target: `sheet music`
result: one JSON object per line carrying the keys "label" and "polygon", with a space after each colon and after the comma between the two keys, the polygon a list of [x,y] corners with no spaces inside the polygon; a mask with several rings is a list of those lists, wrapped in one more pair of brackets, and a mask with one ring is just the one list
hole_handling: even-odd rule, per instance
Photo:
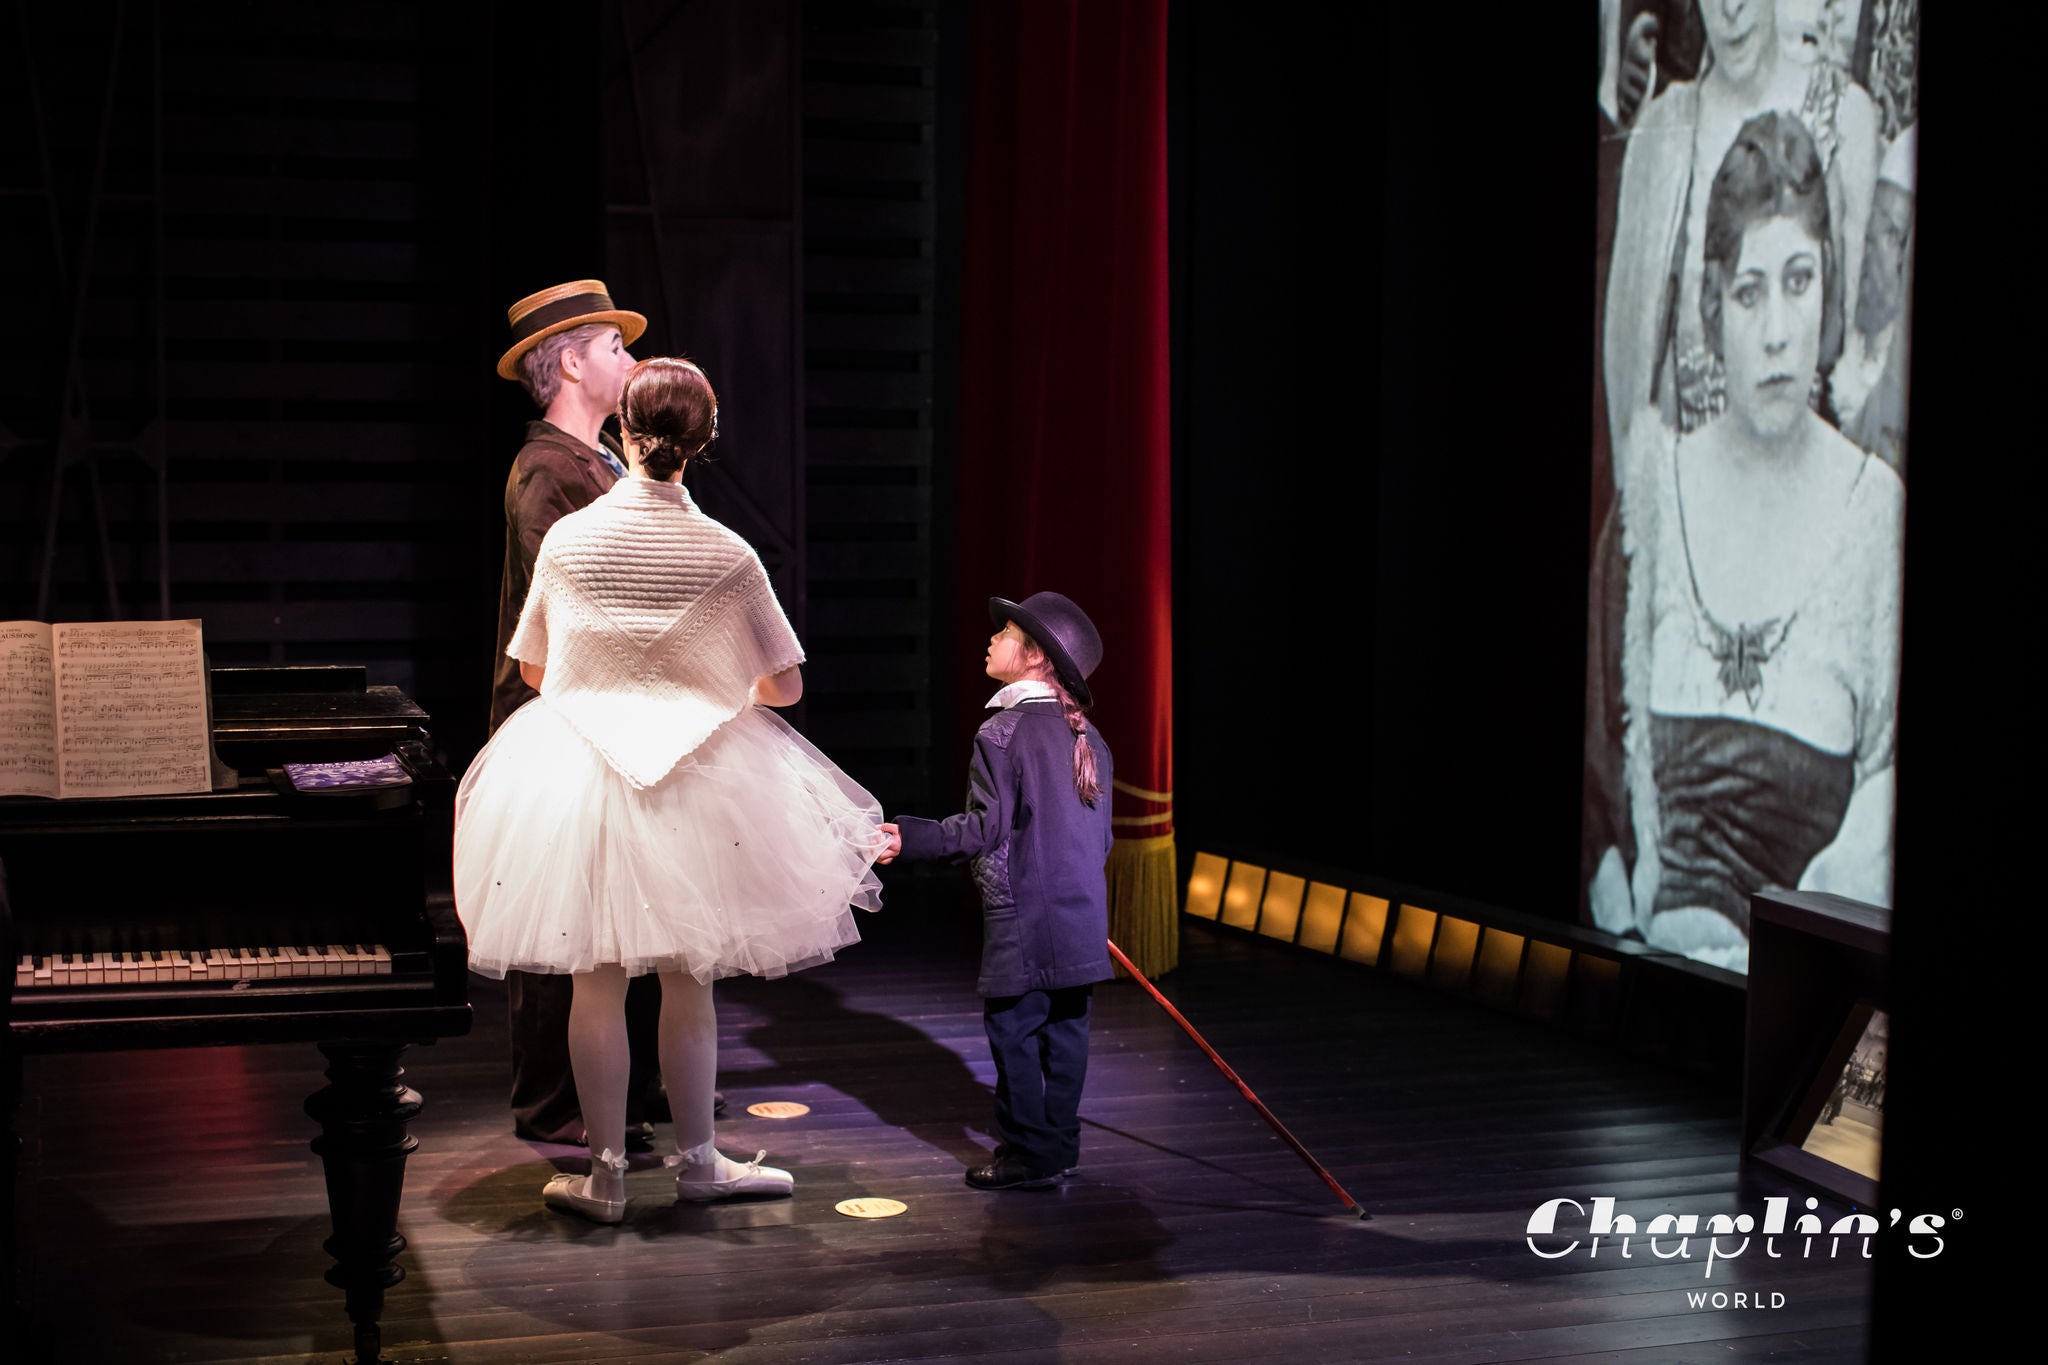
{"label": "sheet music", "polygon": [[56,685],[60,790],[63,797],[140,795],[211,790],[210,751],[200,621],[61,623],[51,626]]}
{"label": "sheet music", "polygon": [[26,795],[54,797],[58,794],[56,707],[50,626],[36,621],[0,622],[0,795]]}

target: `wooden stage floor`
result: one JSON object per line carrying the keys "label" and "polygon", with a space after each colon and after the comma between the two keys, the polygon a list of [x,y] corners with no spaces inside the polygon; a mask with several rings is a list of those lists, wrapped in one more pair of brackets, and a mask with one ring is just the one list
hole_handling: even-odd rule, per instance
{"label": "wooden stage floor", "polygon": [[[1869,1321],[1869,1265],[1847,1244],[1838,1260],[1748,1257],[1714,1266],[1648,1255],[1538,1259],[1523,1241],[1529,1214],[1548,1197],[1614,1195],[1630,1213],[1761,1211],[1765,1195],[1804,1192],[1737,1171],[1734,1098],[1570,1038],[1338,963],[1191,923],[1168,994],[1373,1215],[1350,1217],[1154,1005],[1127,982],[1098,988],[1081,1173],[1053,1192],[976,1193],[960,1176],[986,1149],[991,1072],[980,1024],[971,950],[869,941],[828,967],[791,980],[720,984],[725,1151],[746,1156],[761,1146],[799,1179],[794,1200],[680,1208],[658,1163],[635,1169],[626,1224],[604,1229],[542,1210],[538,1191],[565,1151],[516,1141],[503,1106],[506,1054],[501,987],[476,979],[473,1035],[407,1053],[410,1082],[425,1094],[400,1228],[411,1241],[384,1316],[386,1354],[396,1361],[1076,1361],[1862,1360]],[[300,1104],[320,1084],[318,1053],[306,1046],[34,1058],[26,1065],[19,1231],[25,1310],[13,1318],[20,1359],[124,1362],[340,1359],[349,1340],[339,1292],[324,1284],[325,1191]],[[858,1221],[832,1206],[860,1194],[907,1203],[900,1217]],[[1783,1295],[1777,1308],[1694,1306],[1692,1292]],[[781,1122],[744,1115],[750,1102],[801,1100],[811,1113]]]}

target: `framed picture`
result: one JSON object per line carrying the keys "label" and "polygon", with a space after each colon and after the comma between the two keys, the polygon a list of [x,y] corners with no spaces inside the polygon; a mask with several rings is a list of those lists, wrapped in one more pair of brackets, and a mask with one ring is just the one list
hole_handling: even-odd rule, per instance
{"label": "framed picture", "polygon": [[1877,1204],[1889,1043],[1888,1013],[1864,1001],[1853,1006],[1782,1126],[1757,1144],[1756,1158],[1866,1208]]}

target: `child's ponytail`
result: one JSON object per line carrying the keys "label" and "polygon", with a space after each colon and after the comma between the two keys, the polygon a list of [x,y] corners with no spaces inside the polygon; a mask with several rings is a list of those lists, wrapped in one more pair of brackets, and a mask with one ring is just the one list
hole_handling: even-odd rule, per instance
{"label": "child's ponytail", "polygon": [[1048,679],[1062,708],[1063,716],[1075,738],[1072,769],[1076,794],[1086,805],[1094,806],[1100,794],[1095,753],[1086,736],[1088,722],[1083,708],[1055,677]]}

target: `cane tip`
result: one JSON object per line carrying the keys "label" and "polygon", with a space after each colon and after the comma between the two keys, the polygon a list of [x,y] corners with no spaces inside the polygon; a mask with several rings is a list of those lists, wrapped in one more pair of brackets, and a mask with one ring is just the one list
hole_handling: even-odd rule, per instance
{"label": "cane tip", "polygon": [[1359,1206],[1356,1210],[1358,1219],[1362,1221],[1371,1221],[1371,1216],[1368,1210]]}

